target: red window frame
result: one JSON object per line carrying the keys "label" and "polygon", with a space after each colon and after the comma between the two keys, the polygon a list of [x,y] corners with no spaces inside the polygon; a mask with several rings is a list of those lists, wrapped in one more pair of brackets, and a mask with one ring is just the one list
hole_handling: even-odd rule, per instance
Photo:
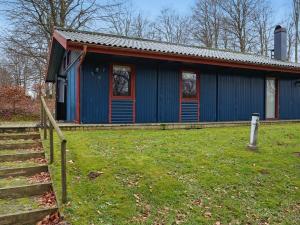
{"label": "red window frame", "polygon": [[[181,123],[182,111],[182,102],[197,101],[197,119],[199,122],[200,118],[199,119],[200,115],[200,77],[199,73],[195,70],[187,69],[182,69],[180,72],[179,84],[180,86],[179,90],[180,100],[180,105],[179,120]],[[190,98],[183,98],[183,92],[182,88],[183,82],[182,76],[184,72],[187,72],[196,74],[196,89],[197,93],[196,97]]]}
{"label": "red window frame", "polygon": [[[192,101],[199,100],[200,94],[200,82],[199,75],[196,71],[192,70],[181,70],[180,77],[180,97],[182,101]],[[183,97],[183,88],[182,90],[183,81],[182,77],[183,73],[186,73],[184,72],[188,73],[192,73],[196,74],[196,89],[197,93],[195,97]]]}
{"label": "red window frame", "polygon": [[[135,68],[134,66],[130,64],[114,63],[110,65],[110,71],[109,76],[110,76],[109,80],[110,84],[110,95],[112,99],[118,99],[131,100],[135,99]],[[131,71],[130,78],[130,95],[126,96],[114,96],[113,93],[113,66],[123,66],[130,67]]]}
{"label": "red window frame", "polygon": [[[109,67],[109,123],[111,123],[112,107],[112,101],[115,100],[132,100],[133,102],[133,123],[135,123],[136,113],[136,106],[135,101],[136,103],[135,88],[135,81],[136,73],[135,66],[131,64],[117,63],[111,63]],[[130,85],[131,85],[130,95],[128,96],[114,96],[113,93],[113,67],[114,65],[130,67],[131,71]]]}

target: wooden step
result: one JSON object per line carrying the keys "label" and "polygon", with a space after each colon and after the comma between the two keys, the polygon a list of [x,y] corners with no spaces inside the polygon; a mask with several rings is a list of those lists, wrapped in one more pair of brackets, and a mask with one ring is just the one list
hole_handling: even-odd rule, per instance
{"label": "wooden step", "polygon": [[44,158],[45,156],[44,152],[27,152],[29,153],[24,153],[10,154],[0,155],[0,162],[16,161],[29,160],[27,159],[38,158]]}
{"label": "wooden step", "polygon": [[0,169],[0,178],[10,177],[23,176],[29,176],[34,175],[41,172],[48,172],[48,166],[46,165],[38,165],[36,166],[20,168],[14,168],[4,169]]}
{"label": "wooden step", "polygon": [[0,129],[0,133],[21,133],[32,132],[36,132],[38,131],[38,127],[36,126],[1,126]]}
{"label": "wooden step", "polygon": [[40,139],[40,134],[38,133],[19,133],[21,134],[17,133],[6,133],[8,134],[3,134],[1,135],[0,133],[0,140],[21,140],[19,139],[24,140],[35,140]]}
{"label": "wooden step", "polygon": [[46,183],[51,181],[50,174],[47,172],[40,172],[42,173],[38,173],[31,176],[20,176],[1,178],[0,181],[0,189],[3,188],[15,187],[20,186],[30,185],[37,184]]}
{"label": "wooden step", "polygon": [[23,149],[31,149],[40,148],[42,147],[42,143],[39,141],[40,142],[26,143],[16,143],[4,144],[0,144],[0,151],[2,150],[6,150]]}
{"label": "wooden step", "polygon": [[40,221],[45,217],[48,215],[49,215],[58,211],[58,208],[56,207],[52,207],[54,208],[49,208],[32,210],[23,212],[19,212],[11,214],[1,215],[0,216],[0,225],[31,225],[35,224]]}
{"label": "wooden step", "polygon": [[0,188],[0,197],[1,199],[10,198],[19,198],[31,196],[40,195],[46,192],[51,190],[51,187],[52,183],[48,182],[46,183],[34,184],[30,185],[26,185],[14,187]]}

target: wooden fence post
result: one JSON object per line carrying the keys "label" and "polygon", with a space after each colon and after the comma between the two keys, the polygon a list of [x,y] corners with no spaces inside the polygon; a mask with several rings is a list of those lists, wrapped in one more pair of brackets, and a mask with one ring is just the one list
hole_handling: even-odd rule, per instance
{"label": "wooden fence post", "polygon": [[47,116],[45,110],[44,111],[44,119],[43,123],[44,133],[44,139],[47,139]]}
{"label": "wooden fence post", "polygon": [[42,109],[42,116],[41,114],[44,131],[44,140],[47,139],[47,125],[48,127],[47,121],[48,119],[49,125],[49,129],[50,149],[50,163],[53,163],[54,159],[54,151],[53,134],[53,130],[55,130],[56,131],[58,136],[61,141],[61,176],[62,196],[62,203],[66,203],[67,201],[67,175],[66,148],[66,144],[67,142],[63,134],[52,115],[48,107],[47,106],[43,97],[41,97]]}
{"label": "wooden fence post", "polygon": [[41,100],[41,104],[40,108],[41,106],[40,111],[41,109],[40,114],[40,120],[41,128],[43,128],[43,125],[44,113],[42,101]]}
{"label": "wooden fence post", "polygon": [[52,164],[54,160],[54,148],[53,144],[54,146],[53,139],[53,127],[51,123],[49,123],[49,132],[50,148],[50,164]]}
{"label": "wooden fence post", "polygon": [[67,187],[66,170],[66,140],[63,140],[61,143],[61,171],[62,189],[62,203],[66,203],[67,201]]}

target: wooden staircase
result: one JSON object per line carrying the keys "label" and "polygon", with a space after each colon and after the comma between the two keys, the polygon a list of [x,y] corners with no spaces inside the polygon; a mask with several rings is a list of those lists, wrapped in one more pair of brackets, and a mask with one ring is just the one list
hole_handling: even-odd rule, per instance
{"label": "wooden staircase", "polygon": [[50,176],[48,172],[48,165],[42,145],[40,137],[37,129],[28,131],[26,130],[11,129],[0,132],[0,225],[28,225],[35,224],[46,216],[57,212],[58,210],[53,190]]}

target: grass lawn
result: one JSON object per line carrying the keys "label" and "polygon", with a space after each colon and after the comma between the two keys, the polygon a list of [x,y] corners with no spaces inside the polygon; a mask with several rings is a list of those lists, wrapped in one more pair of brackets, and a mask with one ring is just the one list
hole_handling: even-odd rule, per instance
{"label": "grass lawn", "polygon": [[[63,207],[62,211],[68,221],[74,225],[103,224],[236,224],[300,224],[300,157],[293,152],[300,152],[300,124],[261,126],[259,132],[259,150],[255,152],[246,149],[249,137],[249,127],[223,128],[213,128],[197,130],[154,130],[84,131],[64,132],[68,140],[67,148],[68,168],[68,190],[70,203]],[[59,148],[56,144],[56,162],[51,168],[59,196],[60,188]],[[89,179],[88,174],[92,171],[99,171],[104,173],[95,179]]]}

